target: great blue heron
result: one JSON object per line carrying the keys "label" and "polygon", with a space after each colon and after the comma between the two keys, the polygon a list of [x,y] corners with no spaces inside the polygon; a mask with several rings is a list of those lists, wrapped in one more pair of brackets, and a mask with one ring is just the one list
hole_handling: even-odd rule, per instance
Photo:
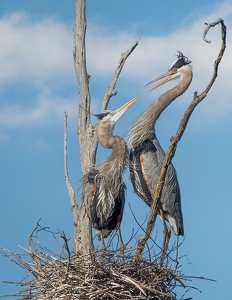
{"label": "great blue heron", "polygon": [[[165,83],[173,79],[180,78],[179,83],[173,88],[169,90],[162,95],[143,113],[140,116],[132,127],[129,132],[130,152],[129,161],[130,173],[133,186],[135,191],[145,202],[150,207],[160,174],[165,153],[161,147],[155,133],[154,125],[162,112],[170,103],[185,92],[191,83],[192,77],[192,71],[189,65],[192,62],[180,52],[178,50],[178,59],[171,64],[167,73],[150,82],[149,84],[168,76],[169,77],[150,90],[152,90]],[[174,165],[170,164],[168,167],[164,184],[160,200],[162,204],[158,213],[166,229],[165,219],[167,220],[175,234],[183,236],[184,232],[183,220],[181,208],[181,201],[180,190]],[[170,237],[170,229],[169,234]]]}
{"label": "great blue heron", "polygon": [[122,115],[126,111],[128,107],[134,103],[139,97],[136,97],[115,111],[104,111],[97,115],[99,120],[96,126],[96,133],[98,140],[104,148],[112,149],[111,155],[104,161],[93,167],[87,175],[83,179],[83,185],[84,191],[90,196],[86,198],[91,198],[92,203],[86,204],[91,207],[90,212],[93,226],[96,228],[97,234],[102,243],[102,248],[105,249],[104,238],[108,237],[112,230],[119,229],[119,231],[121,242],[121,248],[123,246],[120,229],[120,224],[122,219],[125,201],[125,184],[123,180],[123,173],[128,163],[128,149],[125,140],[118,136],[112,136],[112,132],[116,122]]}

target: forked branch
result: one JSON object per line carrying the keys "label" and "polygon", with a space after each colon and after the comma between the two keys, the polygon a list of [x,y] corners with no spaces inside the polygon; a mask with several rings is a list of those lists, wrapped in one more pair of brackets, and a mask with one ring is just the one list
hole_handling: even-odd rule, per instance
{"label": "forked branch", "polygon": [[168,150],[164,159],[162,168],[160,176],[155,193],[154,193],[149,215],[146,232],[143,237],[139,241],[136,250],[134,261],[137,262],[140,260],[146,243],[152,233],[154,226],[158,210],[160,203],[159,203],[163,187],[168,166],[171,162],[173,157],[174,157],[177,145],[183,134],[187,125],[189,119],[192,113],[195,108],[206,96],[213,84],[217,76],[218,71],[218,67],[220,63],[226,47],[226,27],[223,20],[220,19],[216,22],[212,23],[208,25],[203,35],[204,40],[207,33],[210,28],[220,23],[221,23],[221,31],[222,45],[220,51],[216,60],[214,64],[214,72],[211,80],[204,92],[198,96],[196,91],[194,94],[194,98],[192,102],[188,108],[181,121],[175,137],[171,139],[171,144]]}

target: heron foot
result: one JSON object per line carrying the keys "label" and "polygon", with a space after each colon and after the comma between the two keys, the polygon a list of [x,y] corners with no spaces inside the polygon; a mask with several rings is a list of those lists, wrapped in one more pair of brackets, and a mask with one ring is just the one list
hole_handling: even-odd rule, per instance
{"label": "heron foot", "polygon": [[102,243],[102,250],[105,251],[106,247],[104,242],[104,238],[102,232],[103,231],[100,231],[100,235]]}

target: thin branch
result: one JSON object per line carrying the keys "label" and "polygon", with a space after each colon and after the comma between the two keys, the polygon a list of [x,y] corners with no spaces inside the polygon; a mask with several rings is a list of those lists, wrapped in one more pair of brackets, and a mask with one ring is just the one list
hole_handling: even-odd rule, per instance
{"label": "thin branch", "polygon": [[219,22],[223,22],[223,21],[220,17],[217,21],[209,24],[207,23],[204,24],[208,26],[207,27],[204,32],[202,36],[203,40],[208,43],[212,43],[211,42],[210,40],[206,40],[206,38],[205,38],[210,28],[216,26]]}
{"label": "thin branch", "polygon": [[177,145],[183,134],[187,125],[189,119],[192,113],[195,108],[206,96],[213,84],[217,76],[218,68],[220,62],[224,53],[226,46],[226,27],[222,19],[219,19],[217,22],[209,24],[211,25],[207,30],[204,36],[204,38],[207,32],[208,32],[209,28],[214,26],[219,23],[221,23],[221,30],[222,44],[221,49],[217,58],[214,64],[214,72],[211,80],[209,84],[203,93],[198,96],[196,91],[194,94],[194,98],[192,102],[184,115],[183,119],[181,121],[175,137],[171,139],[171,144],[167,152],[163,162],[163,165],[160,176],[155,193],[154,192],[153,200],[151,205],[147,227],[145,235],[139,240],[136,251],[135,256],[135,263],[140,260],[146,243],[149,237],[152,233],[156,219],[157,213],[158,208],[160,204],[159,202],[161,195],[167,169],[173,158],[174,157]]}
{"label": "thin branch", "polygon": [[71,203],[71,208],[74,214],[74,216],[77,216],[79,212],[78,213],[78,209],[75,198],[75,193],[69,180],[67,165],[67,115],[65,111],[64,114],[64,161],[65,179],[66,187],[67,187]]}
{"label": "thin branch", "polygon": [[[34,232],[38,229],[40,220],[42,219],[40,218],[37,223],[36,226],[32,232],[29,238],[29,246],[31,252],[31,247],[32,239]],[[36,252],[34,246],[34,242],[33,245],[34,252]]]}
{"label": "thin branch", "polygon": [[65,279],[66,282],[67,280],[68,274],[70,266],[71,258],[70,252],[68,244],[68,241],[64,232],[63,231],[60,237],[64,240],[65,244],[65,248],[68,254],[68,260],[66,272]]}
{"label": "thin branch", "polygon": [[203,277],[204,276],[182,276],[183,279],[187,278],[188,279],[192,278],[193,279],[198,279],[210,281],[217,282],[217,280]]}
{"label": "thin branch", "polygon": [[138,43],[139,40],[142,34],[136,39],[136,40],[129,50],[123,53],[122,52],[121,58],[118,65],[115,73],[107,90],[104,96],[104,98],[102,102],[101,110],[105,110],[106,109],[108,104],[111,97],[116,95],[117,93],[114,89],[115,86],[119,76],[126,61],[129,56],[134,50],[137,47]]}
{"label": "thin branch", "polygon": [[[130,205],[130,203],[128,203],[132,214],[134,218],[135,221],[141,230],[146,234],[146,231],[142,226],[145,222],[147,220],[144,221],[142,225],[140,225],[140,224],[134,214]],[[155,240],[154,241],[150,235],[149,237],[156,246],[161,250],[163,249],[157,244]]]}

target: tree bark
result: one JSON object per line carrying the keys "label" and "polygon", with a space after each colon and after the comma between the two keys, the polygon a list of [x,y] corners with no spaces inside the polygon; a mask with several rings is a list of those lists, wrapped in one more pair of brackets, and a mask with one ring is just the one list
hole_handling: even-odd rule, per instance
{"label": "tree bark", "polygon": [[[79,141],[79,152],[82,170],[82,174],[84,175],[89,172],[95,163],[96,153],[98,143],[95,131],[95,127],[92,127],[90,123],[90,102],[91,100],[89,90],[89,80],[90,76],[87,72],[86,63],[85,38],[86,30],[86,0],[75,0],[75,16],[76,14],[74,30],[74,60],[75,68],[79,85],[79,111],[78,128],[77,132],[79,136],[78,143]],[[90,203],[82,189],[81,193],[80,206],[78,211],[76,204],[74,205],[71,197],[70,196],[72,209],[74,216],[74,253],[89,254],[94,250],[92,237],[91,222],[90,217],[87,212],[85,205],[85,203]],[[102,103],[101,110],[106,109],[111,97],[118,93],[114,90],[115,85],[127,58],[131,54],[138,44],[139,36],[138,38],[129,50],[122,54],[118,66],[104,97]],[[67,176],[66,184],[69,191],[69,195],[73,195],[68,183],[69,181]]]}
{"label": "tree bark", "polygon": [[[75,68],[79,84],[79,107],[82,107],[79,111],[78,128],[77,132],[79,136],[79,152],[82,170],[83,174],[87,173],[93,165],[95,160],[97,144],[97,140],[92,127],[90,124],[90,114],[88,113],[90,109],[90,96],[88,84],[89,77],[87,73],[86,64],[85,38],[86,28],[86,10],[85,1],[81,0],[75,0],[75,8],[76,16],[74,30],[74,60]],[[76,227],[74,239],[74,252],[77,253],[87,254],[92,252],[93,248],[91,224],[91,221],[86,211],[85,204],[85,199],[82,198],[80,203],[79,212],[79,222],[75,225]]]}

